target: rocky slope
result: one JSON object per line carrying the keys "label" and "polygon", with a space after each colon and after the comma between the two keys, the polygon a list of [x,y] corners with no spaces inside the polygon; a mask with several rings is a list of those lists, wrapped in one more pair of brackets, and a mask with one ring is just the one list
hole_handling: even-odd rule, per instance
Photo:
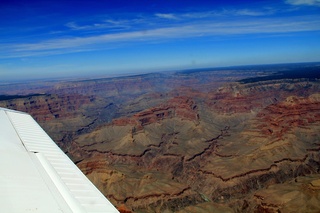
{"label": "rocky slope", "polygon": [[[262,208],[260,204],[251,202],[241,204],[240,199],[256,190],[289,180],[298,176],[318,173],[320,160],[319,151],[320,114],[319,84],[307,82],[282,82],[280,86],[275,82],[265,82],[261,85],[250,85],[232,84],[207,94],[208,98],[202,101],[203,93],[194,99],[183,97],[176,97],[160,105],[130,116],[113,120],[110,124],[102,126],[90,133],[78,137],[74,142],[74,146],[89,156],[85,159],[77,158],[79,167],[101,188],[105,190],[107,196],[115,203],[136,212],[190,211],[203,209],[203,211],[253,211]],[[175,113],[182,109],[185,113]],[[176,103],[173,107],[170,102]]]}
{"label": "rocky slope", "polygon": [[[19,97],[9,96],[2,96],[0,106],[25,111],[33,115],[49,134],[69,155],[79,167],[111,201],[115,205],[123,212],[292,212],[299,207],[298,212],[319,212],[320,134],[320,82],[312,69],[308,76],[277,74],[275,80],[267,74],[277,72],[277,67],[258,69],[249,67],[224,70],[209,70],[187,71],[168,74],[153,74],[116,78],[46,84],[29,91],[36,94],[21,93]],[[248,80],[235,81],[248,77],[256,77]]]}

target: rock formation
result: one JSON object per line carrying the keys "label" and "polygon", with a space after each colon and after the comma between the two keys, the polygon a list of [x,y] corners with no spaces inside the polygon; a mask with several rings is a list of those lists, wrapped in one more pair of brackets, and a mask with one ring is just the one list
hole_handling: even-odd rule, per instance
{"label": "rock formation", "polygon": [[[291,212],[299,208],[299,212],[320,212],[319,184],[320,164],[320,80],[312,71],[312,76],[283,74],[283,68],[272,67],[260,69],[253,67],[222,70],[212,70],[188,71],[166,74],[153,74],[116,78],[43,84],[39,87],[30,89],[31,96],[25,91],[17,96],[8,92],[1,99],[0,106],[25,111],[33,115],[43,127],[77,164],[81,169],[121,212]],[[283,75],[277,74],[274,79],[270,74],[280,71]]]}

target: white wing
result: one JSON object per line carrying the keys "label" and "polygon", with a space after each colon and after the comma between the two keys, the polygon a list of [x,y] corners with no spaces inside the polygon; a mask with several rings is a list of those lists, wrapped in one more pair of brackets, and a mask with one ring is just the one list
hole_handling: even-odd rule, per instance
{"label": "white wing", "polygon": [[42,212],[46,213],[53,212],[72,212],[76,213],[87,212],[110,212],[114,213],[118,211],[86,177],[66,155],[61,150],[30,115],[21,112],[0,108],[0,206],[1,212]]}

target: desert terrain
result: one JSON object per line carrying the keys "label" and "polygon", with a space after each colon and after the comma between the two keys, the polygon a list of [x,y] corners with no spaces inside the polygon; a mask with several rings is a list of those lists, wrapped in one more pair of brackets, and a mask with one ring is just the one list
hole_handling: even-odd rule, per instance
{"label": "desert terrain", "polygon": [[0,84],[0,106],[30,113],[54,140],[87,176],[121,212],[316,212],[320,212],[320,63],[267,65],[190,70],[136,75],[120,77],[71,80]]}

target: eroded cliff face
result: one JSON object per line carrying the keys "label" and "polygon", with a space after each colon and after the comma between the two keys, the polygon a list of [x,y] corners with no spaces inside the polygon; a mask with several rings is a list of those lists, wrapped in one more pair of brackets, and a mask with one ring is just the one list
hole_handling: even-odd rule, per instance
{"label": "eroded cliff face", "polygon": [[56,84],[42,92],[48,95],[41,94],[0,101],[0,106],[25,111],[33,115],[44,128],[114,205],[124,212],[291,212],[299,206],[301,211],[316,212],[320,210],[319,184],[320,162],[320,80],[296,79],[282,79],[235,84],[234,80],[253,75],[252,72],[243,72],[243,76],[233,72],[220,72],[215,71],[209,74],[198,72],[189,74],[183,73],[170,78],[166,75],[148,75],[116,79],[105,79]]}
{"label": "eroded cliff face", "polygon": [[14,99],[5,100],[1,101],[1,106],[4,107],[17,110],[26,112],[31,114],[38,122],[49,121],[54,120],[52,119],[62,117],[65,118],[72,117],[76,115],[78,110],[84,105],[88,104],[94,101],[94,97],[85,96],[76,94],[68,95],[47,95],[43,94],[45,95],[40,95],[25,97]]}
{"label": "eroded cliff face", "polygon": [[183,119],[191,120],[195,121],[199,120],[199,115],[197,112],[197,106],[191,98],[185,97],[175,97],[169,100],[165,103],[159,106],[151,108],[135,114],[132,117],[115,119],[112,121],[112,125],[116,126],[120,126],[133,125],[133,135],[138,131],[143,129],[143,126],[158,122],[164,119],[176,117]]}
{"label": "eroded cliff face", "polygon": [[[250,85],[232,84],[207,93],[198,92],[199,96],[193,96],[174,97],[157,106],[132,115],[115,119],[107,125],[101,126],[90,133],[82,135],[74,140],[74,145],[91,157],[84,159],[78,156],[78,165],[99,187],[112,202],[125,207],[131,211],[148,212],[178,211],[183,212],[215,212],[236,211],[247,212],[258,211],[268,208],[256,196],[246,197],[258,190],[288,181],[300,176],[319,173],[320,158],[319,151],[320,113],[319,84],[307,82],[277,82]],[[294,208],[290,206],[293,202],[287,202],[281,205],[275,204],[270,211]],[[270,200],[269,207],[274,204]]]}
{"label": "eroded cliff face", "polygon": [[0,101],[0,107],[3,107],[26,112],[32,115],[35,120],[40,124],[61,147],[66,147],[73,135],[77,135],[77,132],[89,127],[95,122],[96,118],[91,110],[101,107],[101,100],[91,95],[87,96],[78,94],[66,94],[62,95],[50,94],[40,94],[36,95],[28,95],[17,98],[11,98]]}
{"label": "eroded cliff face", "polygon": [[255,211],[258,212],[308,212],[318,212],[320,207],[319,199],[320,197],[319,182],[320,184],[320,175],[310,175],[306,176],[301,176],[296,178],[292,180],[286,181],[284,183],[272,185],[267,188],[261,189],[252,194],[249,199],[256,208]]}

